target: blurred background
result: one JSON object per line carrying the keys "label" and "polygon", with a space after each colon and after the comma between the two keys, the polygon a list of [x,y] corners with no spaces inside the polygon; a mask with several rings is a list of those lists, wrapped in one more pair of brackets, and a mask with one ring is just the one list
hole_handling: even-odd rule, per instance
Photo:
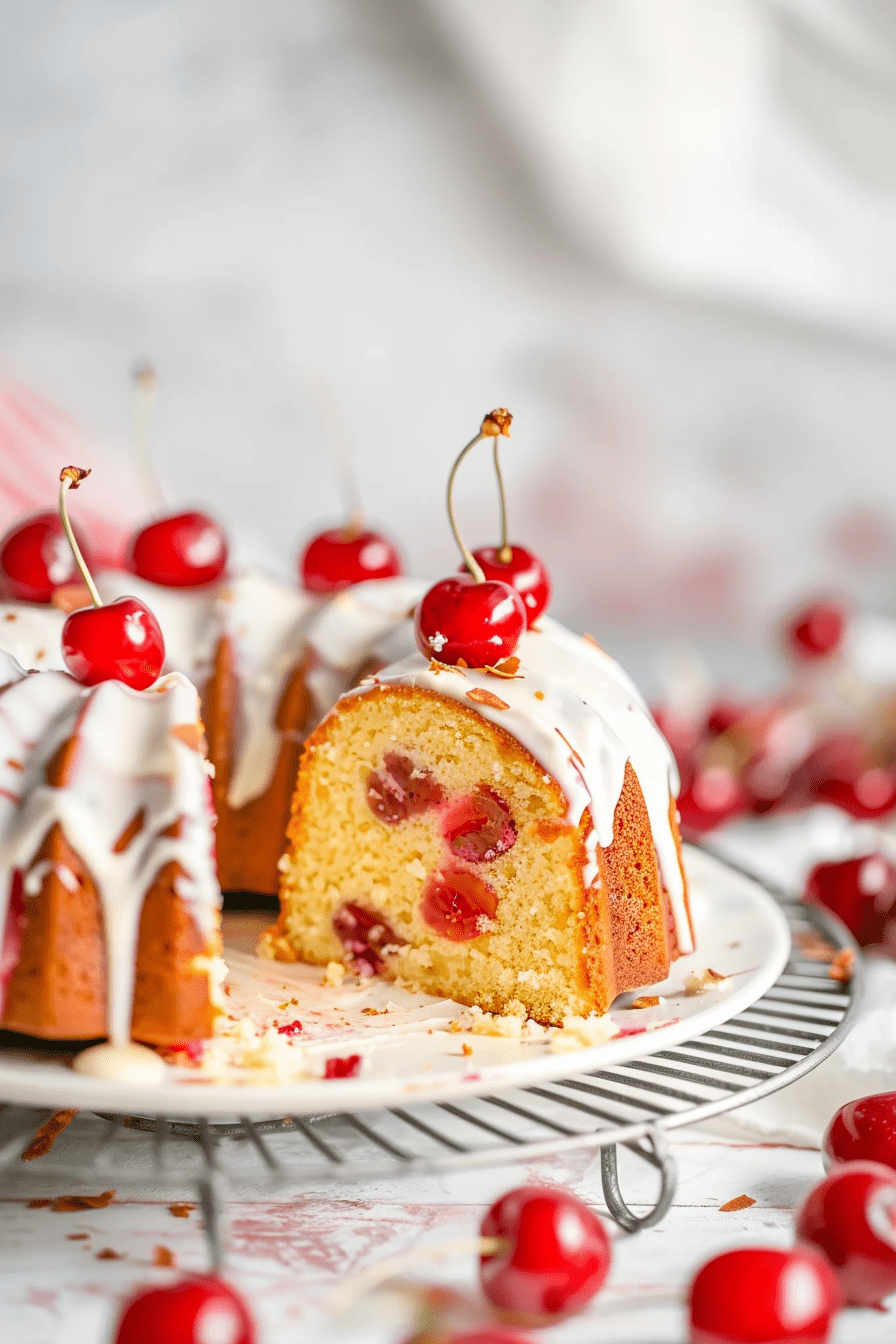
{"label": "blurred background", "polygon": [[[882,0],[257,0],[38,0],[5,7],[0,65],[0,374],[8,398],[0,427],[8,523],[28,492],[40,494],[74,431],[22,390],[28,387],[85,427],[87,450],[104,468],[119,524],[147,510],[130,452],[130,367],[137,356],[152,359],[160,378],[155,457],[171,505],[210,505],[229,527],[241,558],[287,574],[303,536],[341,514],[336,474],[313,386],[323,380],[347,422],[368,515],[398,539],[413,570],[435,575],[456,563],[442,496],[451,460],[492,404],[508,405],[516,418],[504,455],[514,537],[541,552],[555,576],[554,612],[639,664],[672,635],[692,638],[734,677],[788,604],[830,589],[881,612],[896,612],[896,360],[896,8]],[[485,449],[458,481],[460,522],[472,545],[497,541],[497,505]]]}

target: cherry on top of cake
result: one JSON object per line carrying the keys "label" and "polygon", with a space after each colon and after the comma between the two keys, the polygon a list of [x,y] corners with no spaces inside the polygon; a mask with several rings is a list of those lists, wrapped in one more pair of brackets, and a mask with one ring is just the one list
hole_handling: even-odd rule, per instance
{"label": "cherry on top of cake", "polygon": [[158,622],[148,606],[136,598],[126,596],[104,605],[82,554],[68,517],[66,496],[70,489],[77,489],[90,470],[69,466],[60,473],[59,507],[61,520],[74,560],[89,593],[93,605],[73,610],[66,618],[62,631],[62,650],[65,663],[72,675],[83,684],[90,686],[109,680],[118,680],[137,690],[147,689],[159,678],[165,659],[164,639]]}
{"label": "cherry on top of cake", "polygon": [[135,421],[134,438],[135,450],[142,467],[149,495],[155,499],[160,514],[131,537],[127,553],[128,568],[143,579],[161,586],[176,588],[195,588],[213,583],[225,573],[228,559],[228,544],[226,535],[219,523],[204,511],[194,510],[171,513],[165,511],[164,500],[153,466],[149,447],[151,420],[157,393],[156,373],[148,363],[139,363],[135,369]]}
{"label": "cherry on top of cake", "polygon": [[[416,640],[421,653],[445,664],[475,667],[493,666],[512,655],[523,632],[533,626],[544,610],[550,597],[550,582],[544,565],[528,548],[508,543],[506,502],[499,457],[499,439],[510,436],[511,413],[501,407],[486,414],[476,435],[466,444],[454,462],[448,479],[447,506],[450,524],[464,563],[460,575],[443,579],[428,590],[418,606],[415,621]],[[501,544],[496,547],[483,547],[472,553],[461,538],[454,511],[453,488],[459,465],[476,444],[487,438],[493,442],[493,459],[501,507]]]}

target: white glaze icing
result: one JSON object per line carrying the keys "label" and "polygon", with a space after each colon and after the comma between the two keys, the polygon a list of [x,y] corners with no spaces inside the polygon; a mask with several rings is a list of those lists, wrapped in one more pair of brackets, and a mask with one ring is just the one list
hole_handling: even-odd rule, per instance
{"label": "white glaze icing", "polygon": [[[577,636],[549,618],[541,618],[538,629],[524,634],[515,653],[520,659],[519,678],[506,679],[467,669],[463,672],[435,669],[418,652],[376,674],[379,685],[413,685],[432,690],[465,704],[515,737],[562,787],[569,804],[569,821],[578,825],[587,809],[593,829],[586,843],[586,886],[597,876],[596,848],[612,844],[615,808],[622,791],[626,763],[630,760],[643,791],[663,883],[667,893],[681,953],[694,950],[685,903],[684,884],[669,818],[670,796],[677,794],[678,778],[671,752],[649,714],[639,693],[619,665],[597,646]],[[476,687],[499,697],[508,707],[501,709],[469,699],[466,693]],[[368,684],[351,693],[377,694]]]}
{"label": "white glaze icing", "polygon": [[73,1070],[89,1076],[139,1085],[155,1085],[162,1081],[167,1071],[167,1067],[159,1055],[149,1048],[134,1042],[123,1044],[104,1043],[92,1046],[78,1054],[72,1062]]}
{"label": "white glaze icing", "polygon": [[[92,877],[101,901],[107,950],[108,1034],[118,1046],[129,1041],[137,936],[144,897],[162,866],[175,860],[184,872],[176,887],[204,938],[214,943],[220,897],[214,863],[209,791],[205,758],[175,731],[195,729],[199,711],[196,689],[179,673],[166,674],[149,691],[137,692],[113,680],[88,689],[59,671],[27,676],[8,656],[0,653],[0,683],[8,688],[0,696],[0,929],[4,928],[13,871],[21,870],[26,901],[36,895],[50,865],[33,862],[46,836],[57,822]],[[78,743],[64,788],[54,788],[45,781],[46,766],[56,750],[73,736]],[[116,854],[114,844],[141,809],[144,821],[126,849]],[[179,820],[179,835],[162,834]]]}
{"label": "white glaze icing", "polygon": [[26,670],[64,670],[61,646],[61,635],[66,613],[51,606],[23,603],[0,604],[0,648],[11,656]]}

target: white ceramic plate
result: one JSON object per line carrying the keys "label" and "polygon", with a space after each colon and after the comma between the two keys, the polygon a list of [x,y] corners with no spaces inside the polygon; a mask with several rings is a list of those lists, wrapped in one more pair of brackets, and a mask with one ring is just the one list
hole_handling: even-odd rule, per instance
{"label": "white ceramic plate", "polygon": [[[404,992],[381,980],[347,981],[335,988],[323,986],[321,969],[261,961],[251,951],[266,919],[257,915],[227,917],[228,1005],[239,1039],[213,1047],[214,1069],[170,1068],[163,1082],[143,1086],[84,1076],[71,1070],[70,1059],[48,1050],[7,1049],[0,1052],[0,1100],[44,1107],[176,1116],[295,1115],[390,1106],[480,1094],[551,1080],[621,1063],[679,1044],[724,1022],[756,1001],[779,978],[790,952],[789,927],[776,903],[761,887],[698,850],[685,850],[699,950],[676,963],[669,979],[649,992],[661,996],[656,1007],[632,1008],[630,1002],[647,991],[619,996],[608,1016],[621,1034],[597,1044],[580,1044],[574,1036],[547,1032],[529,1041],[448,1027],[470,1013],[450,1001]],[[361,1055],[361,1071],[358,1077],[334,1080],[322,1078],[326,1059]],[[727,977],[696,995],[685,995],[685,979],[709,968]],[[302,1031],[291,1037],[276,1029],[299,1019]]]}

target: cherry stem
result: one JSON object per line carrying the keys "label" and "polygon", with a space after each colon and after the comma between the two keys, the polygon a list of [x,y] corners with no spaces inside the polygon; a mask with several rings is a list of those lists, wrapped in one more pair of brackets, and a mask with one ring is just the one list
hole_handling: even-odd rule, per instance
{"label": "cherry stem", "polygon": [[495,435],[493,445],[493,455],[494,467],[498,488],[500,504],[501,534],[501,545],[498,551],[497,558],[501,564],[509,564],[513,558],[512,549],[508,543],[507,512],[505,488],[500,463],[499,451],[500,435]]}
{"label": "cherry stem", "polygon": [[346,520],[344,535],[346,541],[355,539],[363,532],[365,517],[353,461],[351,438],[345,418],[331,388],[321,376],[317,375],[306,379],[306,385],[314,402],[329,441],[337,472]]}
{"label": "cherry stem", "polygon": [[[331,1298],[328,1304],[333,1311],[340,1314],[349,1310],[363,1294],[376,1288],[407,1270],[432,1261],[458,1254],[500,1255],[510,1249],[511,1245],[508,1239],[496,1237],[477,1237],[448,1240],[422,1247],[402,1255],[391,1257],[371,1266],[341,1286]],[[407,1292],[407,1285],[396,1285],[396,1291]],[[410,1290],[419,1291],[421,1285],[413,1284]]]}
{"label": "cherry stem", "polygon": [[69,489],[78,488],[79,484],[90,474],[90,470],[69,466],[62,470],[60,477],[59,508],[63,527],[77,566],[90,594],[94,608],[102,607],[103,603],[83,556],[70,523],[68,515],[66,496]]}
{"label": "cherry stem", "polygon": [[153,368],[148,362],[142,361],[134,366],[133,374],[135,389],[133,412],[133,440],[136,454],[143,476],[147,495],[158,514],[165,513],[166,503],[153,462],[150,447],[157,391],[157,378]]}

